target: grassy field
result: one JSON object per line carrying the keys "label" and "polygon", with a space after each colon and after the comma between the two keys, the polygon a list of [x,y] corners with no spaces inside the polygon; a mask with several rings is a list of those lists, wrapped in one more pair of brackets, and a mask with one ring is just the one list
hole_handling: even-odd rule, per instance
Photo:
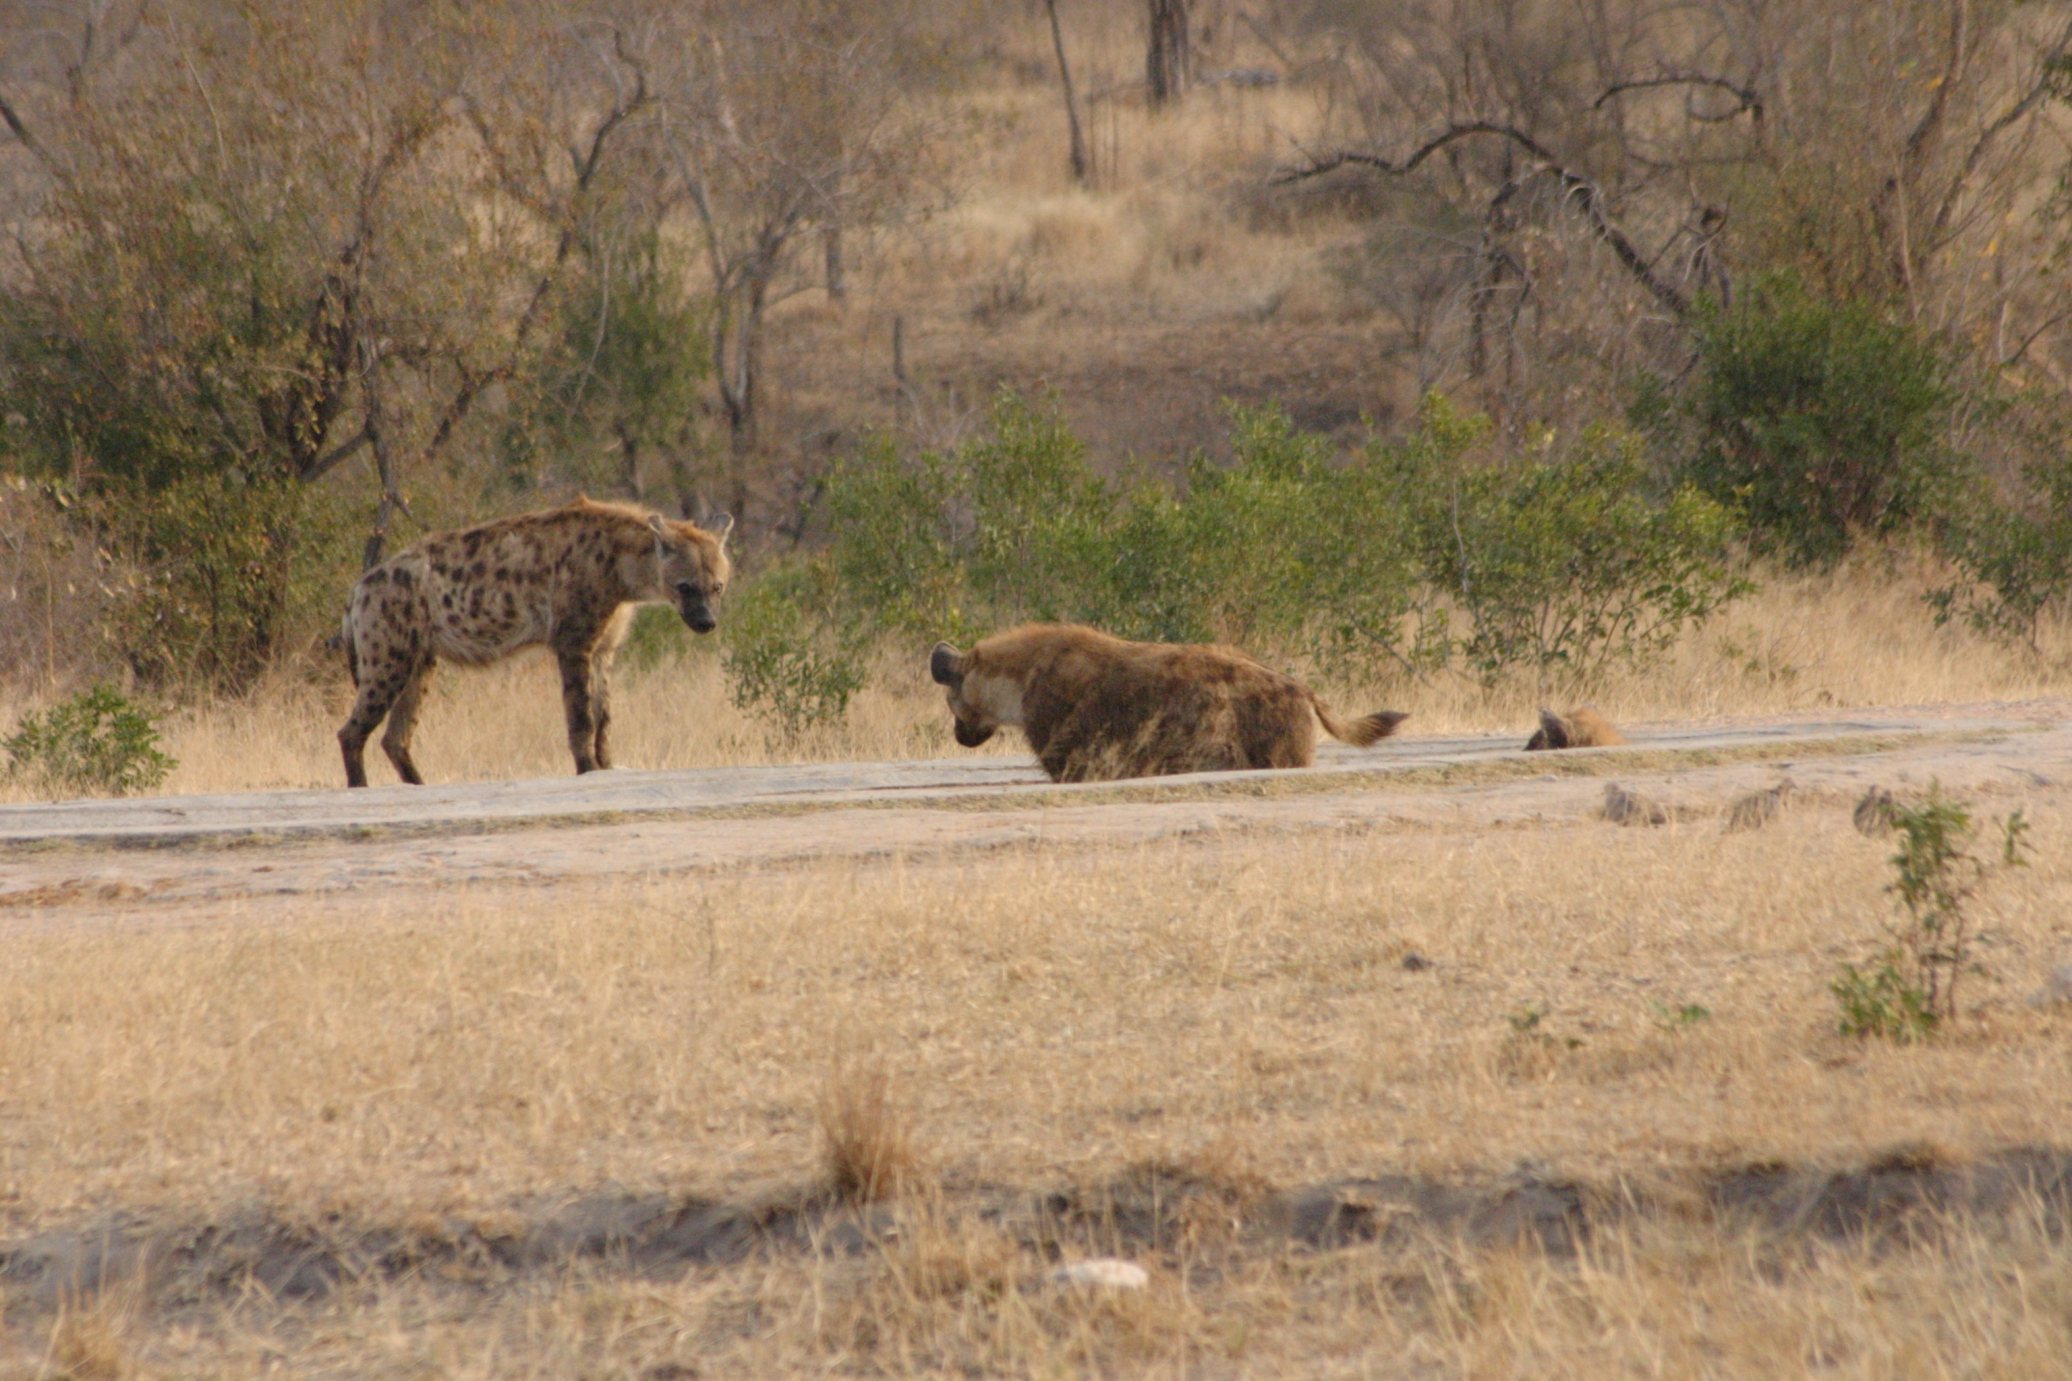
{"label": "grassy field", "polygon": [[[702,1375],[2057,1376],[2072,1339],[2072,1253],[2021,1203],[1901,1243],[1809,1237],[1711,1208],[1706,1186],[1746,1169],[1955,1166],[2072,1141],[2072,1013],[2023,1001],[2072,948],[2072,819],[2057,789],[2030,792],[2037,865],[1994,882],[1962,1027],[1928,1048],[1863,1044],[1836,1036],[1828,978],[1883,933],[1887,846],[1858,836],[1838,809],[1800,811],[1757,833],[1575,826],[1194,841],[1119,851],[1009,853],[971,862],[820,866],[648,886],[351,894],[316,911],[239,903],[180,927],[56,932],[11,941],[0,999],[0,1233],[14,1240],[127,1232],[187,1246],[172,1285],[124,1283],[67,1299],[7,1283],[5,1365],[20,1375]],[[1378,1175],[1493,1194],[1522,1180],[1639,1206],[1591,1228],[1576,1255],[1423,1227],[1344,1247],[1275,1235],[1262,1206],[1309,1186]],[[749,1255],[642,1263],[552,1247],[553,1215],[600,1197],[791,1215]],[[1093,1295],[1049,1285],[1053,1260],[1120,1250],[1153,1271],[1144,1293]],[[362,1271],[313,1296],[266,1274],[315,1243]],[[825,1187],[877,1149],[888,1203],[847,1217]],[[1049,1194],[1077,1207],[1043,1232],[1001,1206]],[[1169,1202],[1136,1227],[1114,1205],[1148,1193]]]}

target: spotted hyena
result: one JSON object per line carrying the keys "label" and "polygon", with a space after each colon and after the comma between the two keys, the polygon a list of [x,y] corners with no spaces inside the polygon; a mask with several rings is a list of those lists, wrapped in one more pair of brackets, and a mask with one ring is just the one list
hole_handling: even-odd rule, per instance
{"label": "spotted hyena", "polygon": [[1333,737],[1362,748],[1390,735],[1406,715],[1387,711],[1343,722],[1306,686],[1235,649],[1220,646],[1135,643],[1080,626],[1028,625],[981,640],[968,653],[940,643],[931,656],[931,675],[947,689],[958,743],[977,748],[1003,726],[1020,727],[1044,769],[1056,781],[1091,781],[1198,771],[1304,767],[1312,762],[1318,723]]}
{"label": "spotted hyena", "polygon": [[1584,705],[1571,710],[1565,717],[1543,708],[1539,711],[1540,727],[1531,737],[1526,746],[1528,751],[1614,746],[1626,744],[1626,738],[1592,706]]}
{"label": "spotted hyena", "polygon": [[423,782],[409,750],[413,728],[431,672],[439,659],[482,666],[530,645],[546,644],[559,662],[570,747],[578,774],[609,766],[607,671],[636,603],[673,602],[694,632],[707,633],[716,626],[715,607],[731,573],[724,543],[732,518],[715,521],[709,530],[634,508],[579,499],[562,507],[515,516],[464,530],[433,534],[366,572],[352,590],[341,634],[358,697],[339,735],[349,787],[366,786],[363,752],[368,735],[387,716],[382,748],[406,783]]}

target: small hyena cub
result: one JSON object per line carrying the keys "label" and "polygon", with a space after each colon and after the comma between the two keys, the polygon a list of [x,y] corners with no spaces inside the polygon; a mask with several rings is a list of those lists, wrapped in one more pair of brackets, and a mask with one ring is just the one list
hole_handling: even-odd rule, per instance
{"label": "small hyena cub", "polygon": [[414,724],[431,672],[439,658],[469,665],[486,665],[527,646],[545,644],[560,666],[569,743],[578,774],[609,766],[607,669],[638,602],[673,602],[687,625],[700,634],[716,628],[715,607],[731,572],[723,541],[733,521],[724,515],[708,530],[626,506],[579,499],[560,508],[523,514],[464,530],[433,534],[364,573],[351,593],[342,628],[343,647],[359,695],[339,735],[349,787],[366,786],[363,755],[366,739],[386,715],[383,749],[405,782],[423,782],[409,751]]}

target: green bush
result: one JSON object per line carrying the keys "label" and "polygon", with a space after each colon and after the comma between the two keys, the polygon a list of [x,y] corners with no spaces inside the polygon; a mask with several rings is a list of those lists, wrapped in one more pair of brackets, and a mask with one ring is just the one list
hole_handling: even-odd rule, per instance
{"label": "green bush", "polygon": [[1899,848],[1890,861],[1897,876],[1886,890],[1894,895],[1903,914],[1886,949],[1863,969],[1845,964],[1829,987],[1843,1010],[1838,1029],[1844,1035],[1875,1036],[1906,1043],[1924,1039],[1956,1020],[1959,982],[1971,966],[1972,928],[1968,905],[1993,869],[2023,866],[2027,823],[2019,810],[1999,820],[2002,846],[1992,864],[1970,852],[1977,832],[1968,806],[1945,796],[1932,781],[1926,797],[1916,805],[1891,805],[1882,817],[1899,838]]}
{"label": "green bush", "polygon": [[2072,601],[2072,457],[2059,450],[2028,466],[2029,501],[2011,507],[1987,500],[1960,507],[1949,523],[1943,546],[1964,578],[1929,593],[1938,626],[1959,617],[1980,632],[2022,644],[2040,654],[2038,628],[2046,613],[2065,610]]}
{"label": "green bush", "polygon": [[859,620],[833,597],[832,566],[825,558],[778,568],[749,583],[730,599],[723,654],[733,704],[770,722],[791,742],[814,727],[841,721],[852,697],[865,684],[868,641]]}
{"label": "green bush", "polygon": [[1678,473],[1718,501],[1744,510],[1753,542],[1797,562],[1827,562],[1839,557],[1858,534],[1882,534],[1935,511],[1938,492],[1951,484],[1955,460],[1936,439],[1955,396],[1945,355],[1925,334],[1865,301],[1830,301],[1808,294],[1790,277],[1776,276],[1752,284],[1729,309],[1705,308],[1698,317],[1700,375],[1683,406],[1695,433],[1688,456],[1677,462]]}
{"label": "green bush", "polygon": [[153,718],[107,685],[98,685],[39,714],[24,715],[13,734],[0,742],[8,754],[8,777],[36,776],[55,790],[122,794],[157,787],[178,763],[157,749],[158,735]]}
{"label": "green bush", "polygon": [[149,493],[127,485],[103,490],[92,507],[105,534],[128,550],[144,576],[132,597],[115,606],[112,631],[133,671],[148,684],[174,687],[203,684],[234,690],[249,687],[275,658],[320,627],[335,627],[341,596],[353,577],[344,505],[328,490],[287,480],[253,480],[234,471],[189,475]]}
{"label": "green bush", "polygon": [[1488,687],[1514,668],[1561,669],[1572,679],[1585,679],[1616,659],[1639,664],[1667,650],[1685,626],[1703,621],[1753,587],[1735,572],[1730,548],[1740,529],[1728,509],[1687,485],[1659,503],[1647,498],[1647,474],[1637,436],[1603,427],[1588,428],[1565,452],[1476,467],[1466,462],[1479,420],[1457,416],[1440,398],[1428,401],[1419,437],[1386,453],[1427,582],[1450,597],[1467,625],[1463,636],[1440,639]]}
{"label": "green bush", "polygon": [[1280,410],[1232,407],[1232,463],[1195,458],[1178,489],[1139,475],[1111,481],[1094,472],[1060,420],[1006,394],[995,408],[993,434],[949,454],[904,458],[881,442],[834,466],[822,487],[832,540],[816,558],[754,582],[759,594],[733,615],[728,657],[738,703],[773,717],[788,733],[840,713],[860,679],[864,650],[887,638],[918,651],[940,637],[960,642],[1023,619],[1087,622],[1126,637],[1175,641],[1232,640],[1261,655],[1307,660],[1339,675],[1370,674],[1387,663],[1417,671],[1461,659],[1487,684],[1521,666],[1585,677],[1613,659],[1644,660],[1748,587],[1731,568],[1732,515],[1690,487],[1652,500],[1634,438],[1592,430],[1559,454],[1496,464],[1475,457],[1489,424],[1431,396],[1408,438],[1342,459],[1325,439],[1298,431]]}

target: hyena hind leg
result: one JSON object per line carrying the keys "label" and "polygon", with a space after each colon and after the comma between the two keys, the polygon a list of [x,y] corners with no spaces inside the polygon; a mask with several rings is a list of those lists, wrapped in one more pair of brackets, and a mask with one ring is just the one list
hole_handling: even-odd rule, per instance
{"label": "hyena hind leg", "polygon": [[349,787],[365,787],[367,783],[364,761],[365,742],[389,713],[408,683],[407,668],[382,668],[360,682],[354,706],[338,735]]}
{"label": "hyena hind leg", "polygon": [[391,707],[382,743],[384,751],[405,783],[423,785],[423,779],[413,760],[411,748],[415,725],[436,662],[428,658],[409,674]]}

